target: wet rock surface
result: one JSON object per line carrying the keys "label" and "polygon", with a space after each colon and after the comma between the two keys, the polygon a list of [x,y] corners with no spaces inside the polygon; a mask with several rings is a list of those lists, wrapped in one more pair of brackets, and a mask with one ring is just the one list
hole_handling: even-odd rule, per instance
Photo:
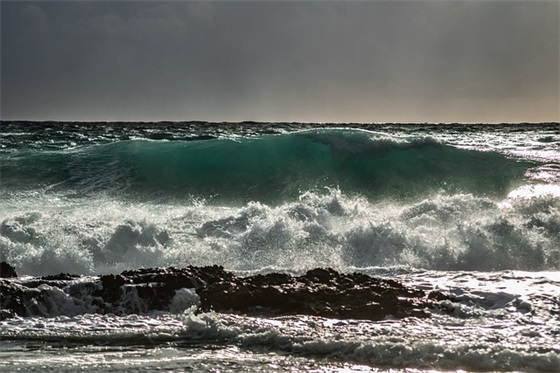
{"label": "wet rock surface", "polygon": [[185,288],[194,289],[199,297],[198,312],[214,311],[252,315],[273,316],[301,314],[343,319],[381,320],[387,317],[429,317],[428,309],[434,307],[433,300],[443,300],[447,298],[445,294],[437,292],[428,293],[406,287],[397,281],[375,278],[359,273],[345,274],[329,269],[314,269],[301,276],[293,276],[281,273],[240,277],[217,266],[199,267],[190,266],[183,268],[155,268],[124,271],[120,274],[88,277],[67,274],[30,278],[0,279],[0,319],[16,316],[53,316],[62,315],[71,316],[84,313],[112,313],[117,315],[149,312],[155,310],[170,311],[171,304],[179,289]]}

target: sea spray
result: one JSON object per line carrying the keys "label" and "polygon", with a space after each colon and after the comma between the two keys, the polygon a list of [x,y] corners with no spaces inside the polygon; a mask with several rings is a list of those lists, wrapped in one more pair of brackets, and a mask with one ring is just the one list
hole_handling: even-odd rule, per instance
{"label": "sea spray", "polygon": [[413,203],[372,202],[360,197],[346,196],[338,190],[330,190],[323,194],[308,192],[295,201],[274,206],[253,202],[237,207],[219,207],[197,201],[184,205],[141,204],[109,200],[95,200],[81,206],[61,200],[40,199],[40,203],[29,201],[26,208],[3,212],[7,215],[0,224],[0,246],[2,259],[14,264],[19,272],[36,275],[66,272],[93,274],[119,271],[133,267],[195,264],[200,265],[220,264],[231,270],[257,270],[267,268],[285,271],[303,271],[317,267],[332,267],[342,270],[349,267],[400,266],[444,270],[559,270],[560,248],[558,244],[560,221],[560,199],[550,196],[510,200],[506,203],[467,194],[444,195]]}

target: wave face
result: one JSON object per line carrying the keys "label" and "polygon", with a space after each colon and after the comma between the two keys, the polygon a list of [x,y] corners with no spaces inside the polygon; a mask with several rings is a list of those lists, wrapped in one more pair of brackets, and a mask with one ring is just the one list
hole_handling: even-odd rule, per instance
{"label": "wave face", "polygon": [[73,149],[55,149],[47,150],[27,149],[14,153],[4,153],[2,170],[4,192],[40,189],[77,197],[104,194],[132,199],[139,198],[183,199],[191,197],[243,203],[254,201],[276,203],[298,198],[302,192],[320,190],[326,187],[337,188],[344,192],[376,199],[385,198],[397,199],[424,196],[441,191],[471,193],[489,196],[504,196],[514,184],[519,183],[532,162],[511,159],[495,152],[485,152],[463,149],[441,143],[430,138],[398,138],[366,131],[326,129],[251,138],[217,138],[189,141],[161,141],[131,140],[86,146]]}

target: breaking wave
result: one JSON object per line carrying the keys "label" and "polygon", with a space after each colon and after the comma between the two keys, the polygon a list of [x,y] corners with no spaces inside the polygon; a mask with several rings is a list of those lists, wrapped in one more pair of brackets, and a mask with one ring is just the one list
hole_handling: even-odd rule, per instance
{"label": "breaking wave", "polygon": [[466,270],[487,271],[511,269],[543,271],[560,269],[560,198],[547,195],[498,201],[469,194],[443,195],[412,203],[373,202],[361,197],[345,195],[337,189],[323,194],[308,192],[295,201],[286,202],[276,206],[253,201],[241,206],[217,206],[194,201],[187,204],[165,204],[135,203],[111,200],[93,200],[79,204],[62,200],[45,199],[40,203],[30,201],[4,213],[8,216],[0,224],[0,259],[13,264],[20,273],[38,275],[66,272],[85,274],[117,272],[131,268],[176,265],[222,265],[229,270],[245,272],[272,271],[300,272],[317,267],[331,267],[342,271],[373,267],[399,267],[441,270]]}
{"label": "breaking wave", "polygon": [[276,204],[298,198],[302,192],[317,190],[325,187],[338,188],[343,192],[375,199],[391,198],[396,199],[421,197],[442,191],[470,193],[487,196],[505,196],[510,189],[521,181],[532,163],[508,158],[496,152],[484,152],[462,149],[441,143],[429,138],[411,138],[401,139],[366,131],[329,129],[247,138],[214,138],[190,141],[159,141],[133,140],[93,145],[71,149],[42,150],[32,149],[21,150],[15,153],[5,152],[2,159],[3,191],[37,190],[61,192],[78,197],[105,194],[133,199],[157,198],[168,200],[193,197],[243,203],[254,201]]}

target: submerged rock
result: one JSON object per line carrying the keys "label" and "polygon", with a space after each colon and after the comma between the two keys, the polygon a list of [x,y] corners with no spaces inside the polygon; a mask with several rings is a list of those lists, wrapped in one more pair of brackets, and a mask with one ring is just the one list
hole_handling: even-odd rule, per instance
{"label": "submerged rock", "polygon": [[409,288],[393,280],[375,278],[359,273],[345,274],[329,269],[314,269],[301,276],[276,273],[246,277],[238,277],[218,266],[198,267],[189,266],[184,268],[156,268],[125,271],[120,274],[95,277],[84,277],[66,274],[25,279],[0,279],[0,319],[16,316],[42,316],[73,315],[83,313],[106,313],[121,314],[142,313],[154,310],[171,311],[171,304],[181,288],[196,289],[199,312],[213,311],[252,315],[273,316],[301,314],[343,319],[381,320],[387,317],[429,317],[428,309],[434,307],[433,299],[440,300],[448,298],[444,293],[435,294]]}

